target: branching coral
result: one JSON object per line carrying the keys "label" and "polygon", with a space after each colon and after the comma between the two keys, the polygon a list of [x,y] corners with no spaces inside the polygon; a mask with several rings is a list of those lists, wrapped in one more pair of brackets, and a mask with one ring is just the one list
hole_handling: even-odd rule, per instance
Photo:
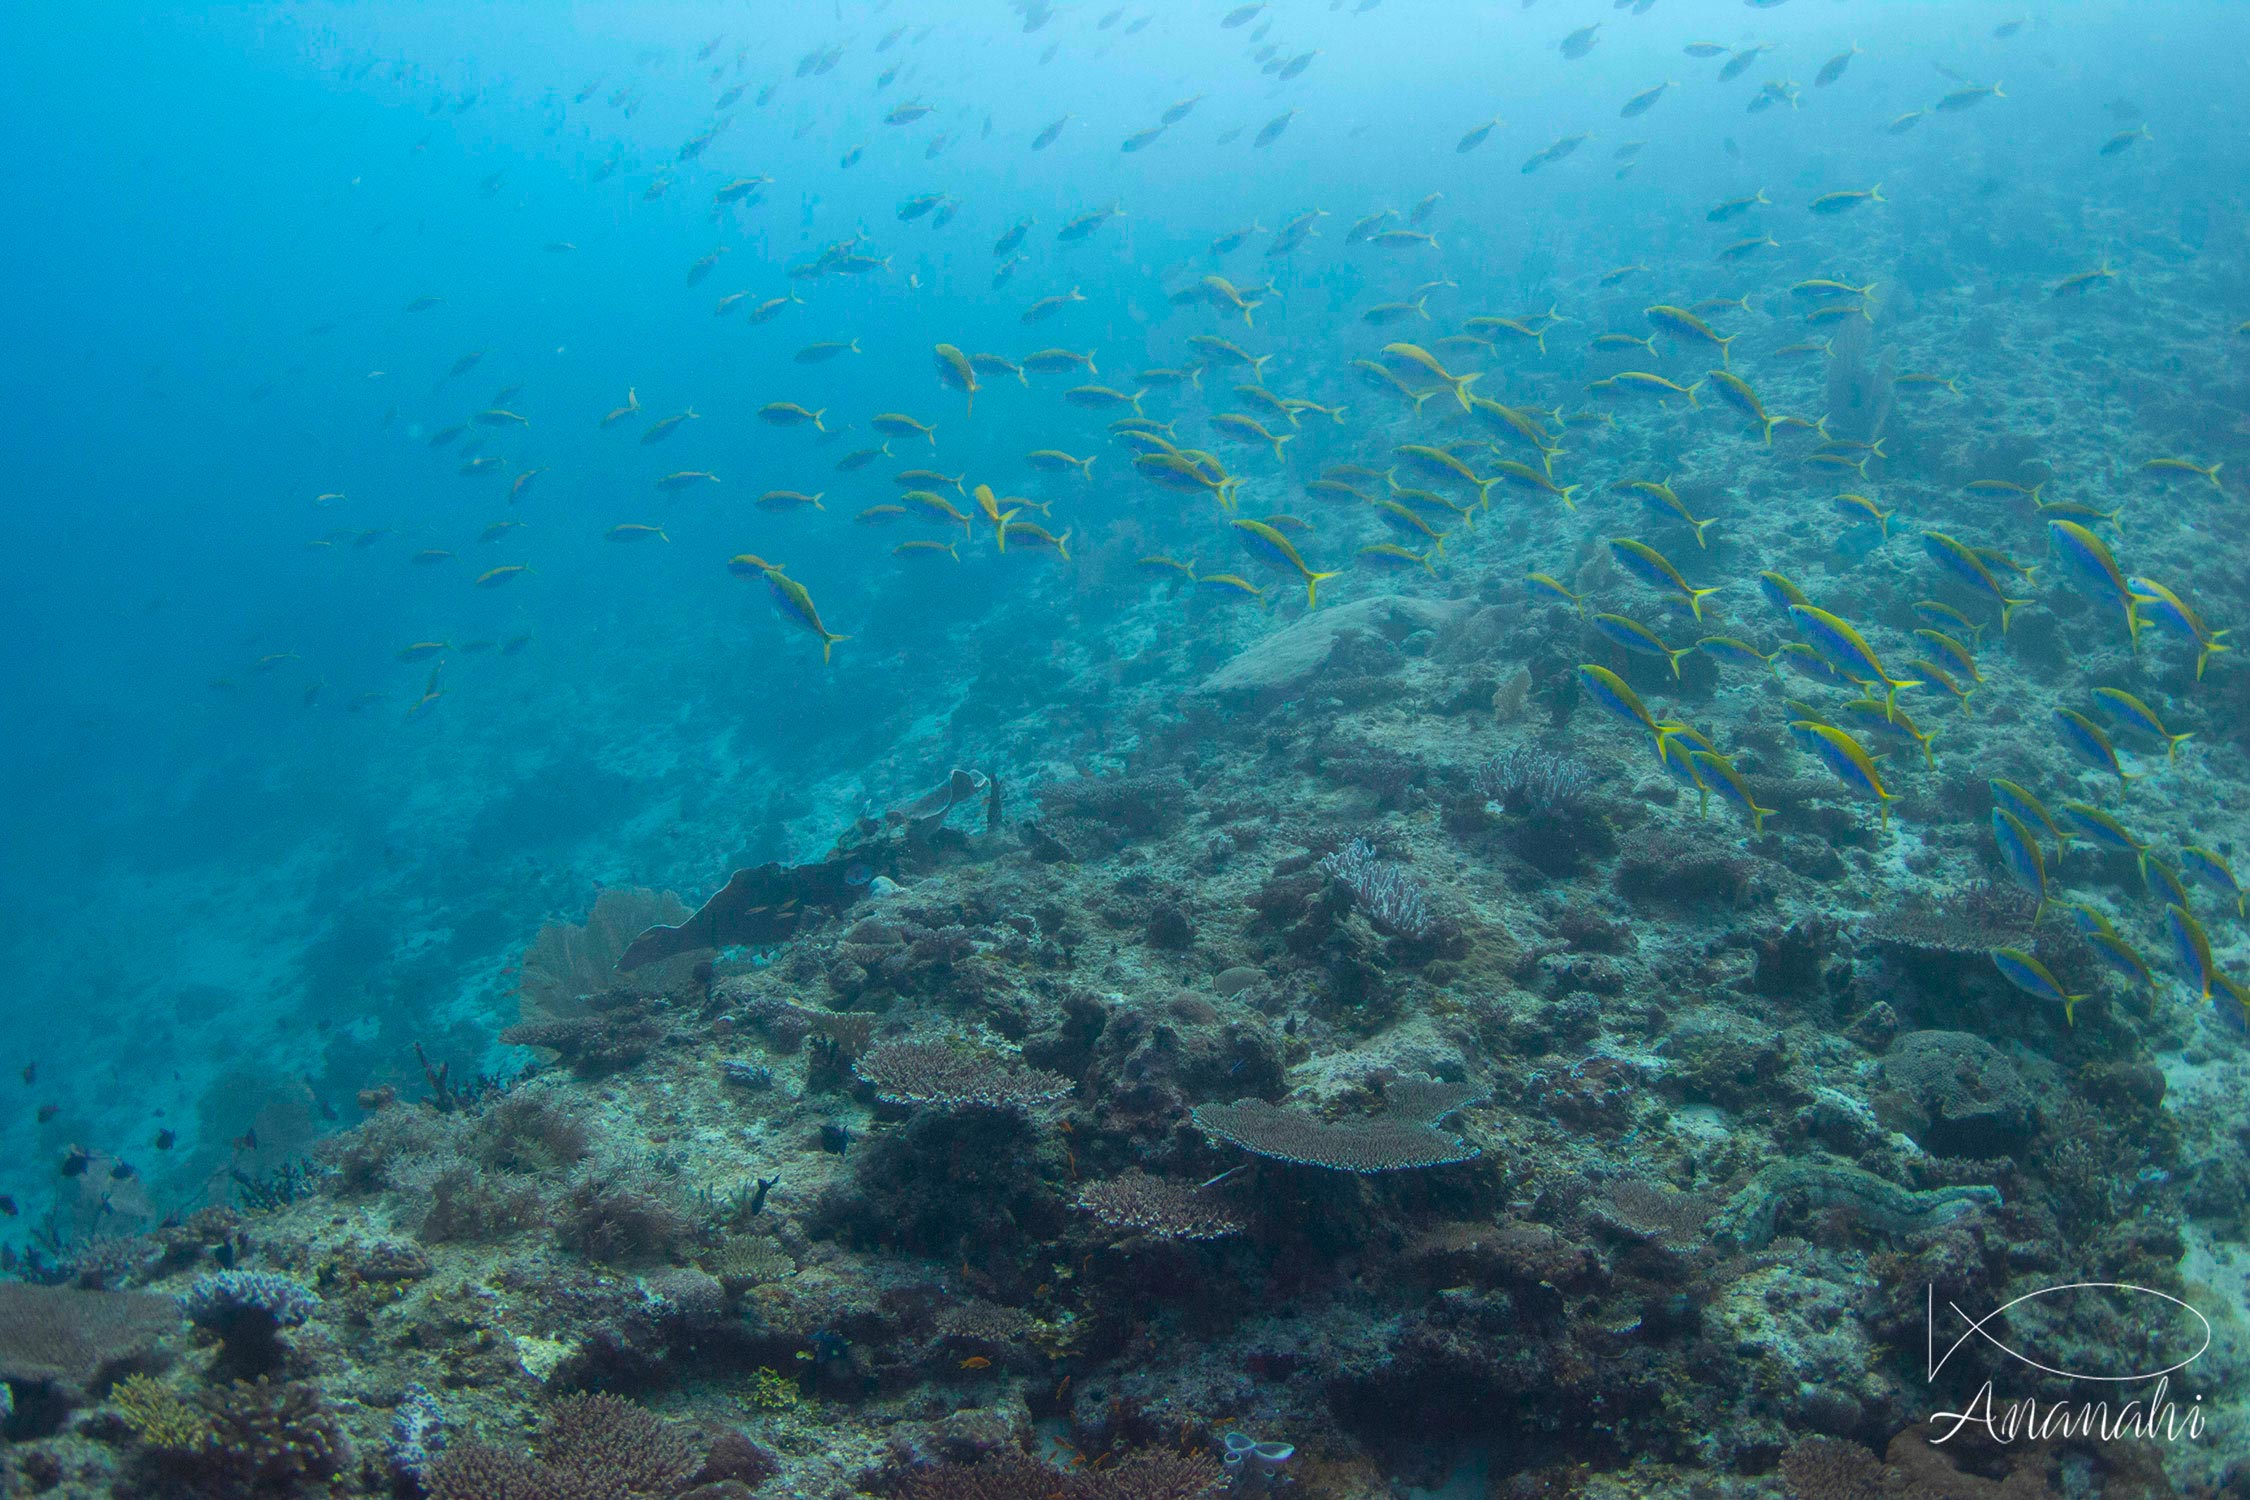
{"label": "branching coral", "polygon": [[627,1401],[605,1394],[565,1396],[551,1411],[529,1455],[479,1443],[456,1444],[428,1468],[428,1484],[432,1500],[662,1500],[680,1493],[697,1470],[701,1456],[694,1441],[685,1433]]}
{"label": "branching coral", "polygon": [[1105,1181],[1087,1183],[1081,1191],[1076,1204],[1106,1226],[1162,1240],[1212,1240],[1240,1233],[1245,1225],[1232,1208],[1202,1188],[1186,1183],[1155,1177],[1134,1168]]}
{"label": "branching coral", "polygon": [[173,1398],[169,1403],[145,1390],[135,1392],[139,1415],[127,1408],[125,1419],[145,1445],[136,1457],[133,1494],[162,1494],[213,1500],[303,1494],[305,1484],[335,1478],[349,1460],[349,1452],[336,1418],[314,1387],[304,1384],[273,1384],[263,1379],[212,1388],[198,1394],[191,1405]]}
{"label": "branching coral", "polygon": [[272,1272],[231,1270],[208,1274],[197,1279],[179,1300],[182,1312],[199,1327],[223,1328],[237,1321],[266,1322],[274,1328],[300,1326],[320,1304],[320,1298],[308,1288],[290,1278]]}
{"label": "branching coral", "polygon": [[128,1377],[111,1391],[109,1398],[127,1427],[141,1443],[151,1447],[187,1450],[202,1449],[214,1440],[214,1430],[207,1414],[164,1384],[142,1373]]}
{"label": "branching coral", "polygon": [[1067,1095],[1073,1086],[1067,1078],[988,1052],[955,1047],[933,1039],[886,1042],[867,1052],[854,1067],[857,1077],[874,1087],[884,1103],[1001,1109],[1020,1109]]}

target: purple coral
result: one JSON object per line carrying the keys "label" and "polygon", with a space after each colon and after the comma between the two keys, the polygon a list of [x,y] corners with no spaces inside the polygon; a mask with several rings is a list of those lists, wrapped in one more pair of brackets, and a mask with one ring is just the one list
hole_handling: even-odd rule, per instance
{"label": "purple coral", "polygon": [[201,1276],[179,1300],[182,1312],[200,1327],[219,1328],[246,1319],[267,1319],[275,1328],[301,1326],[320,1302],[318,1295],[297,1281],[273,1272],[228,1270]]}
{"label": "purple coral", "polygon": [[408,1383],[393,1414],[386,1451],[392,1473],[420,1485],[426,1483],[429,1469],[446,1447],[446,1430],[441,1408],[429,1391],[419,1383]]}
{"label": "purple coral", "polygon": [[1376,927],[1400,937],[1417,940],[1431,935],[1437,924],[1424,888],[1398,865],[1378,858],[1373,845],[1363,838],[1354,838],[1350,844],[1318,861],[1317,869],[1349,890],[1358,906]]}
{"label": "purple coral", "polygon": [[1472,784],[1478,794],[1514,813],[1568,815],[1583,811],[1593,790],[1594,777],[1584,763],[1534,747],[1518,746],[1488,759],[1472,773]]}

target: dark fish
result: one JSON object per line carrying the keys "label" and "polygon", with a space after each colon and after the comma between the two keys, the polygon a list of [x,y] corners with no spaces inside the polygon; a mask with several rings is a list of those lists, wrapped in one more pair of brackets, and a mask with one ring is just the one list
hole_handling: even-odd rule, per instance
{"label": "dark fish", "polygon": [[1292,108],[1267,123],[1258,133],[1253,142],[1254,148],[1261,148],[1269,145],[1286,131],[1296,111]]}
{"label": "dark fish", "polygon": [[154,1149],[161,1151],[169,1151],[176,1143],[177,1137],[175,1132],[167,1127],[157,1132],[152,1143]]}

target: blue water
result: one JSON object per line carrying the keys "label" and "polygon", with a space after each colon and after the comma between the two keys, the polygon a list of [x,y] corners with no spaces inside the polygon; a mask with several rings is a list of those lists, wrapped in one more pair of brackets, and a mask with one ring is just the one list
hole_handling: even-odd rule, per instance
{"label": "blue water", "polygon": [[[5,704],[0,1063],[36,1070],[0,1120],[0,1186],[36,1216],[72,1143],[129,1156],[161,1209],[191,1203],[257,1120],[267,1153],[295,1149],[371,1084],[415,1078],[410,1045],[502,1070],[512,962],[541,921],[575,917],[609,883],[706,892],[739,863],[818,854],[851,816],[922,791],[1002,723],[1036,726],[1071,674],[1188,633],[1223,654],[1298,612],[1294,585],[1266,574],[1279,615],[1151,590],[1132,560],[1154,550],[1256,573],[1208,504],[1138,483],[1099,414],[1063,404],[1064,377],[988,378],[972,419],[933,375],[931,348],[1092,350],[1107,385],[1186,360],[1198,331],[1273,353],[1273,388],[1353,410],[1340,430],[1311,417],[1287,464],[1213,445],[1263,496],[1245,515],[1293,509],[1316,464],[1384,453],[1400,410],[1347,368],[1389,337],[1436,336],[1473,312],[1565,313],[1548,359],[1502,348],[1484,394],[1575,408],[1602,362],[1581,341],[1654,300],[1752,296],[1744,346],[1789,342],[1788,282],[1821,274],[1954,302],[1930,339],[1982,405],[1958,441],[2011,435],[2119,485],[2154,451],[2242,462],[2209,388],[2243,378],[2242,11],[2207,4],[2043,6],[2005,38],[2022,5],[1718,4],[1279,3],[1235,30],[1218,4],[1073,4],[1028,32],[1016,6],[937,0],[901,5],[235,6],[96,18],[52,7],[11,21],[0,188],[11,226],[0,374]],[[993,552],[980,525],[958,564],[890,551],[937,528],[851,524],[918,463],[1052,504],[1075,557]],[[743,550],[785,563],[841,635],[832,664],[724,562]],[[1437,250],[1344,245],[1355,219],[1435,194]],[[1032,775],[1115,757],[1081,682]],[[1287,258],[1210,254],[1215,235],[1319,209],[1321,235]],[[1570,556],[1545,532],[1464,566],[1445,587],[1470,593]],[[1277,286],[1255,325],[1167,295],[1210,271]],[[884,409],[937,424],[857,475],[833,472]],[[858,235],[887,272],[793,283],[784,268]],[[1752,449],[1715,417],[1687,453],[1641,448],[1649,467],[1722,467]],[[1359,311],[1441,278],[1440,321],[1377,332]],[[1957,87],[1938,68],[2006,95],[1891,135],[1885,124]],[[1681,48],[1695,39],[1775,48],[1730,84]],[[504,391],[527,423],[429,443]],[[1814,221],[1805,201],[1881,182],[1888,203]],[[1826,479],[1750,486],[1737,507],[1816,503]],[[1036,447],[1098,454],[1093,483],[1024,466]],[[2125,283],[2066,304],[2045,287],[2107,261]],[[1029,215],[1024,264],[995,291],[993,240]],[[774,487],[825,492],[823,513],[762,514],[751,501]],[[1772,409],[1820,382],[1748,358]],[[902,200],[935,191],[959,200],[950,225],[898,221]],[[2084,368],[2023,363],[2020,328],[2075,348]],[[757,420],[778,399],[825,410],[826,435]],[[1144,152],[1118,148],[1177,99],[1196,109]],[[1739,267],[1712,258],[1738,228],[1782,243]],[[813,340],[857,338],[865,352],[806,367],[791,356]],[[1713,227],[1709,205],[1764,190],[1774,208]],[[2190,488],[2148,533],[2213,524]],[[1220,410],[1218,394],[1152,393],[1153,415]],[[1323,602],[1404,586],[1369,571],[1323,590]],[[1056,230],[1113,201],[1124,212],[1072,246]],[[762,202],[715,207],[720,185],[762,173]],[[1077,287],[1087,299],[1030,328],[1023,308]],[[1766,79],[1794,79],[1798,103],[1747,112]],[[1251,55],[1267,45],[1311,64],[1279,83]],[[700,468],[723,482],[665,496],[656,477]],[[457,473],[471,438],[504,462],[474,479]],[[805,301],[754,327],[746,308],[796,289]],[[2151,139],[2107,158],[2097,148],[2145,116]],[[1709,360],[1668,347],[1656,368],[1690,380]],[[1679,80],[1644,117],[1619,119],[1626,97]],[[700,412],[659,446],[638,441],[649,421]],[[1532,155],[1579,131],[1593,138],[1534,173]],[[1565,60],[1556,43],[1599,21],[1592,53]],[[1595,274],[1638,261],[1652,271],[1614,292]],[[1820,63],[1857,44],[1843,78],[1814,88]],[[611,541],[618,524],[661,526],[668,540]],[[1622,466],[1590,458],[1575,476],[1597,489]],[[834,69],[800,78],[798,59],[832,45]],[[1891,501],[1951,488],[1900,474]],[[1506,121],[1470,153],[1455,142],[1495,115]],[[532,571],[492,589],[471,580],[513,563]],[[933,113],[896,127],[883,114],[913,99]],[[632,389],[642,415],[603,430]]]}

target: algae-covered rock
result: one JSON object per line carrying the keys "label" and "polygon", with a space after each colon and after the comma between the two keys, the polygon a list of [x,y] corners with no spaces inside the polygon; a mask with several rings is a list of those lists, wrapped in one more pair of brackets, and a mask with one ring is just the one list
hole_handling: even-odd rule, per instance
{"label": "algae-covered rock", "polygon": [[1197,686],[1196,693],[1214,696],[1285,694],[1303,690],[1319,675],[1340,642],[1357,633],[1394,642],[1419,631],[1439,629],[1463,615],[1471,607],[1462,603],[1390,595],[1317,610],[1285,628],[1255,642]]}

